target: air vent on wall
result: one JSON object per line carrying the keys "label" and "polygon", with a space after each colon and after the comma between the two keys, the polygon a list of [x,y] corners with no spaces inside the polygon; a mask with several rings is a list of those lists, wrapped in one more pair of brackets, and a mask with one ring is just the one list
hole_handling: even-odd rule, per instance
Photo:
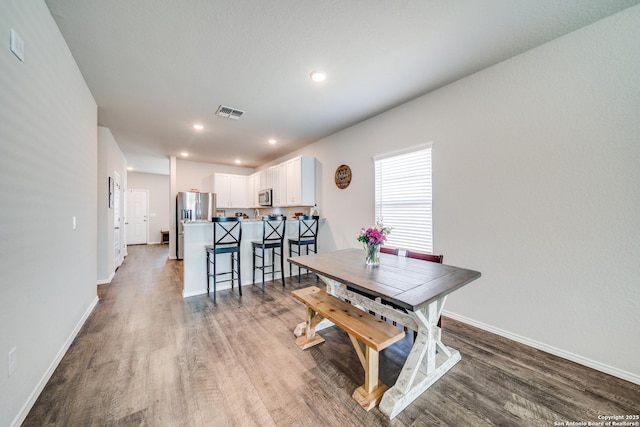
{"label": "air vent on wall", "polygon": [[234,108],[222,105],[220,105],[215,114],[221,117],[237,120],[245,113],[244,111]]}

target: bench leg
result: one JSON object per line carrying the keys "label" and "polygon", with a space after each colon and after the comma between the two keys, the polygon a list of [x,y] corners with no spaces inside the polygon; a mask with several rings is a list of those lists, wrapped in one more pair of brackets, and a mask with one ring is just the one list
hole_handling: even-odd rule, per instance
{"label": "bench leg", "polygon": [[379,402],[387,389],[387,386],[380,382],[378,377],[379,373],[379,352],[361,343],[354,337],[350,335],[349,336],[364,369],[365,373],[364,385],[360,386],[353,392],[352,396],[364,409],[368,411],[375,407]]}
{"label": "bench leg", "polygon": [[315,329],[318,324],[324,318],[310,307],[307,307],[306,319],[306,323],[305,334],[299,337],[295,341],[296,345],[303,350],[314,346],[323,343],[325,340],[317,334],[315,333]]}

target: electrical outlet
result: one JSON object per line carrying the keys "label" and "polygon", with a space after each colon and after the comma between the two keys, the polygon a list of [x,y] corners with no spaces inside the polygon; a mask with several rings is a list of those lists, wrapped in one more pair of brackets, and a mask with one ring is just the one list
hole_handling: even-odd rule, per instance
{"label": "electrical outlet", "polygon": [[16,370],[17,368],[17,349],[15,346],[8,354],[8,373],[10,377]]}

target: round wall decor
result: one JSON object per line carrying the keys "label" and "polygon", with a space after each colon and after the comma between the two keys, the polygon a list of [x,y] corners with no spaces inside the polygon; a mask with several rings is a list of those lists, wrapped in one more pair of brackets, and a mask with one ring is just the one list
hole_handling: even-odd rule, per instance
{"label": "round wall decor", "polygon": [[347,188],[351,182],[352,174],[351,170],[349,166],[344,164],[339,166],[336,170],[335,175],[335,183],[338,188],[343,189]]}

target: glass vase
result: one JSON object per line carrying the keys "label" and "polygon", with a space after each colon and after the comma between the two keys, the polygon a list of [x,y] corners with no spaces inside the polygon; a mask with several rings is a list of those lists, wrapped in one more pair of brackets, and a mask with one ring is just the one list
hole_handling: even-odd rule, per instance
{"label": "glass vase", "polygon": [[367,266],[375,267],[380,265],[380,244],[365,244],[365,261]]}

